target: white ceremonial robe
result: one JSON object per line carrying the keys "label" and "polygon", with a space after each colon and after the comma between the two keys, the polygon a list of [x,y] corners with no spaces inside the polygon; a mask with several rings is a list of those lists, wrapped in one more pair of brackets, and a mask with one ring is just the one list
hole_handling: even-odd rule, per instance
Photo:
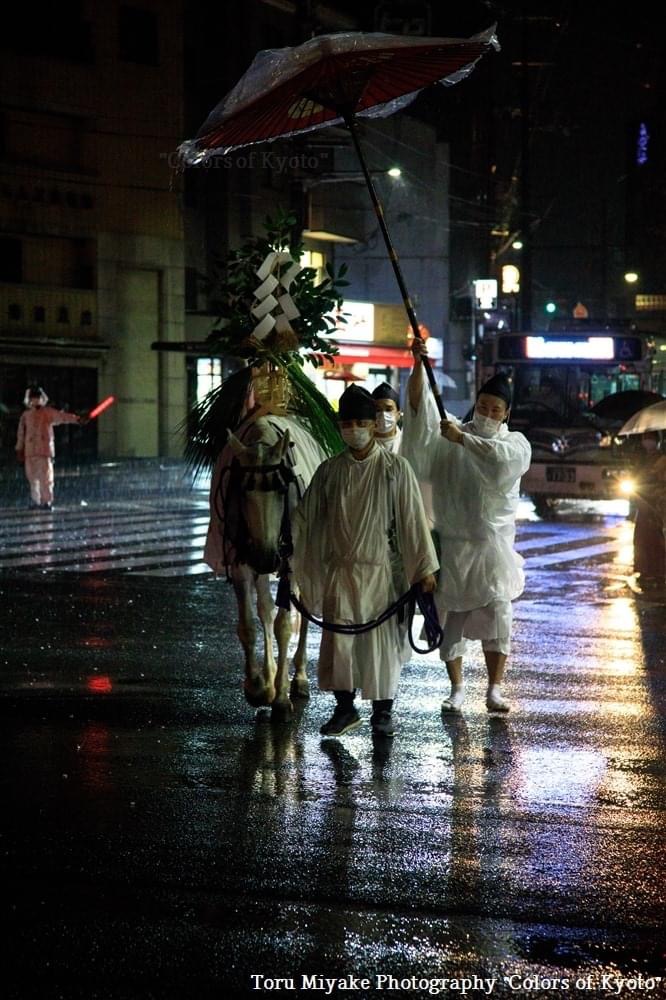
{"label": "white ceremonial robe", "polygon": [[396,433],[390,437],[383,438],[378,436],[375,439],[378,445],[387,450],[395,454],[400,453],[400,447],[402,435],[402,431],[400,428],[396,428]]}
{"label": "white ceremonial robe", "polygon": [[439,414],[429,389],[424,385],[422,401],[417,414],[407,406],[403,431],[402,450],[420,480],[431,484],[434,522],[441,542],[441,564],[436,599],[441,622],[448,612],[479,612],[468,617],[464,633],[468,638],[491,639],[509,636],[511,625],[511,603],[524,589],[523,558],[514,550],[516,513],[519,499],[520,479],[530,466],[532,448],[523,433],[511,432],[504,423],[495,437],[485,438],[474,433],[471,422],[461,423],[447,412],[447,419],[457,422],[465,435],[464,445],[451,442],[441,436]]}
{"label": "white ceremonial robe", "polygon": [[[320,465],[292,521],[294,548],[293,569],[305,606],[328,622],[362,624],[377,617],[412,584],[435,572],[438,565],[415,476],[405,459],[375,445],[366,458],[358,462],[347,450]],[[359,688],[364,699],[381,700],[395,698],[402,663],[410,658],[404,634],[394,616],[378,628],[353,637],[322,630],[318,672],[319,687],[323,690],[353,690]],[[402,580],[393,571],[388,531],[395,515],[396,541],[403,572]]]}

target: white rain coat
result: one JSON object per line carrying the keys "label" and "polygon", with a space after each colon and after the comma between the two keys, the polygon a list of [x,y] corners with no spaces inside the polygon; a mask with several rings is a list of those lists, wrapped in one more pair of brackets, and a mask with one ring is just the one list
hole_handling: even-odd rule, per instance
{"label": "white rain coat", "polygon": [[[471,422],[461,423],[447,412],[446,418],[457,423],[465,434],[464,446],[441,437],[439,412],[429,391],[425,385],[418,413],[406,406],[402,448],[419,479],[431,484],[434,522],[441,542],[441,565],[436,600],[440,615],[450,611],[469,611],[494,606],[498,608],[518,597],[524,589],[523,559],[514,549],[516,512],[519,498],[520,479],[530,466],[531,446],[523,434],[509,431],[503,423],[497,435],[487,438],[473,433]],[[489,634],[465,632],[471,638],[493,638],[504,633],[496,615],[489,615]],[[498,631],[493,631],[492,618],[497,622]],[[510,629],[510,610],[508,606],[508,620]]]}
{"label": "white rain coat", "polygon": [[[417,481],[405,459],[377,446],[360,462],[347,450],[320,465],[292,521],[294,547],[293,570],[306,608],[330,622],[362,624],[378,616],[413,583],[436,571],[438,563],[423,509]],[[402,665],[409,657],[404,634],[394,616],[378,628],[353,637],[322,630],[318,675],[321,690],[352,690],[360,687],[364,699],[381,700],[394,698]],[[399,560],[393,559],[389,539],[393,521]],[[395,572],[395,563],[399,561],[401,573]]]}

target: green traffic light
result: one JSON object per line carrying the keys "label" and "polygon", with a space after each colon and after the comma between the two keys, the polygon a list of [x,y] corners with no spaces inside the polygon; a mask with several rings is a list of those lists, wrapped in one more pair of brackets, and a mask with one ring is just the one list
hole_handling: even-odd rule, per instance
{"label": "green traffic light", "polygon": [[556,312],[557,308],[556,304],[553,302],[548,302],[545,306],[545,311],[550,314],[552,314]]}

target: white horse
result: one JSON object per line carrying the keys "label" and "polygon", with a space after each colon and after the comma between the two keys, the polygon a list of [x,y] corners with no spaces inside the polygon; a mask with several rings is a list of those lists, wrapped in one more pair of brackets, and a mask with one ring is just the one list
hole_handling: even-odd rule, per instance
{"label": "white horse", "polygon": [[[289,687],[288,651],[292,632],[292,613],[281,608],[276,611],[271,589],[271,575],[279,568],[287,518],[294,509],[318,466],[328,456],[298,417],[265,415],[250,417],[232,434],[218,458],[212,478],[210,500],[210,522],[203,558],[217,574],[226,572],[234,587],[238,605],[237,633],[244,650],[245,664],[244,690],[247,701],[255,707],[270,705],[272,722],[289,721],[294,713],[291,697],[307,698],[309,694],[306,666],[307,620],[301,619],[298,641],[293,660],[295,672]],[[254,594],[264,640],[263,662],[260,667],[256,652],[257,630],[252,606]],[[274,652],[274,639],[277,643],[277,661]]]}

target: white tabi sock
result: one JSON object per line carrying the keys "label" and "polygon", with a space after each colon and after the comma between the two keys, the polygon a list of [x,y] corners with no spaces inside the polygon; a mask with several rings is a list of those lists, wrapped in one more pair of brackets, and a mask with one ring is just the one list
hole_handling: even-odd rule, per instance
{"label": "white tabi sock", "polygon": [[452,684],[449,697],[442,702],[442,711],[456,712],[460,710],[464,701],[465,693],[465,689],[464,684]]}
{"label": "white tabi sock", "polygon": [[486,703],[488,711],[493,711],[506,712],[510,711],[510,703],[502,696],[499,684],[493,684],[488,687],[486,698]]}

